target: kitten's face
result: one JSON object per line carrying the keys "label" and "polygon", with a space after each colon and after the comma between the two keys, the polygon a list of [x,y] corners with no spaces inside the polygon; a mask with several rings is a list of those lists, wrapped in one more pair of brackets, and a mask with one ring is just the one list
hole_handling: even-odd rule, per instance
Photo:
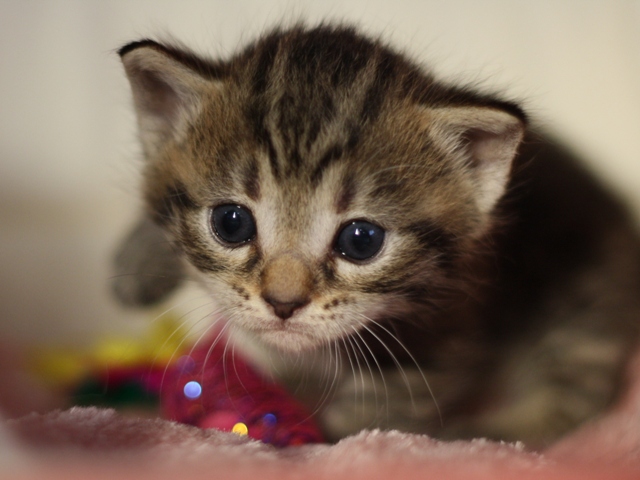
{"label": "kitten's face", "polygon": [[[348,133],[338,128],[320,132],[310,148],[305,148],[306,136],[301,137],[296,147],[289,146],[273,118],[266,118],[275,155],[256,140],[246,118],[236,118],[232,124],[222,110],[211,106],[197,128],[209,133],[197,142],[187,136],[187,145],[172,150],[172,166],[180,161],[180,169],[162,174],[174,178],[189,170],[196,178],[180,180],[195,207],[181,212],[177,238],[229,320],[282,347],[296,349],[339,338],[382,316],[402,314],[427,285],[438,282],[441,266],[454,246],[454,236],[474,226],[464,224],[465,216],[477,218],[472,199],[459,188],[462,193],[454,196],[451,186],[465,182],[437,165],[442,156],[430,151],[428,131],[399,112],[384,112],[390,118],[364,131],[357,147],[347,150]],[[295,147],[300,149],[299,165],[294,163],[284,152]],[[224,133],[213,127],[220,118],[228,119]],[[397,139],[390,128],[404,133]],[[302,121],[308,112],[298,111]],[[414,159],[421,152],[420,162]],[[206,159],[206,165],[196,159]]]}
{"label": "kitten's face", "polygon": [[[122,53],[136,98],[143,142],[147,156],[146,195],[151,211],[171,234],[230,322],[281,348],[295,350],[318,346],[371,327],[385,318],[424,319],[440,292],[455,285],[457,260],[489,224],[490,211],[501,194],[521,132],[521,120],[499,109],[474,106],[430,107],[411,98],[411,85],[404,85],[415,72],[386,50],[355,37],[348,47],[328,44],[325,38],[312,49],[306,37],[303,51],[316,53],[300,60],[296,39],[290,35],[268,40],[221,67],[213,79],[191,71],[194,62],[157,46],[139,46]],[[426,77],[417,79],[426,84],[432,81]]]}

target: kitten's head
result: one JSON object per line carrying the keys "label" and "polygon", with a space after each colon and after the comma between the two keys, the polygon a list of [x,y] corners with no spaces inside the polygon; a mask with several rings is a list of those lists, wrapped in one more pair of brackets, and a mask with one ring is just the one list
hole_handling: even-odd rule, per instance
{"label": "kitten's head", "polygon": [[149,215],[166,233],[210,291],[228,320],[281,348],[296,350],[329,342],[386,318],[424,316],[435,296],[456,284],[460,259],[490,226],[493,208],[504,192],[512,161],[524,130],[524,114],[514,105],[465,90],[442,85],[396,53],[345,28],[321,27],[313,29],[296,28],[272,33],[224,63],[205,60],[179,48],[145,40],[125,46],[120,52],[133,92],[146,164],[144,189]]}

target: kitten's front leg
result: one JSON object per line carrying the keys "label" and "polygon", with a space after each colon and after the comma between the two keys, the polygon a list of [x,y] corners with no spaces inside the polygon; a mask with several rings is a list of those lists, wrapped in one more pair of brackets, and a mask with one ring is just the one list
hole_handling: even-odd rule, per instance
{"label": "kitten's front leg", "polygon": [[611,401],[619,387],[621,372],[626,350],[625,340],[614,336],[607,338],[592,332],[569,327],[551,332],[529,349],[522,348],[505,364],[496,388],[501,391],[501,397],[497,404],[490,406],[484,413],[458,421],[445,427],[442,436],[447,439],[472,438],[481,437],[510,442],[522,441],[531,448],[543,447],[562,436],[581,423],[602,411]]}
{"label": "kitten's front leg", "polygon": [[403,366],[401,370],[397,368],[386,368],[378,369],[375,365],[370,369],[361,365],[353,370],[345,372],[339,386],[321,415],[321,422],[330,440],[336,440],[358,432],[363,429],[395,429],[407,432],[433,434],[441,429],[444,420],[440,405],[447,405],[453,398],[461,395],[467,385],[460,381],[460,376],[439,374],[427,371],[423,372],[414,366]]}

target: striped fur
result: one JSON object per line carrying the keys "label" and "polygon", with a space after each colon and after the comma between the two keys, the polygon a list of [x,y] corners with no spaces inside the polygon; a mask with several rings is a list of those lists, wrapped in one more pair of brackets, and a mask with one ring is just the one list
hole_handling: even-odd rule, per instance
{"label": "striped fur", "polygon": [[[612,321],[611,353],[597,367],[608,373],[601,389],[584,396],[580,373],[559,386],[534,359],[560,331],[572,331],[587,344],[605,325],[588,314],[584,325],[556,312],[569,308],[555,298],[559,292],[569,298],[590,287],[588,268],[603,269],[612,261],[606,245],[620,240],[634,263],[639,257],[637,241],[622,208],[587,177],[578,203],[555,185],[555,174],[529,167],[537,151],[529,134],[525,151],[516,156],[527,122],[518,105],[471,89],[443,84],[380,42],[362,37],[353,28],[325,26],[272,31],[225,62],[204,59],[182,48],[146,40],[127,45],[119,51],[132,86],[146,161],[144,191],[149,215],[212,294],[227,322],[269,347],[292,353],[303,370],[282,369],[278,373],[295,383],[314,369],[300,359],[315,351],[329,353],[335,396],[321,405],[321,416],[329,435],[337,437],[374,425],[455,437],[479,435],[546,443],[595,413],[613,397],[623,362],[636,335],[628,320],[637,310],[637,301],[625,297],[624,320]],[[569,265],[548,245],[550,262],[541,273],[527,266],[528,254],[542,249],[536,228],[557,228],[558,235],[569,235],[551,211],[547,219],[520,224],[521,211],[536,194],[566,210],[563,215],[594,198],[604,212],[578,226],[588,233],[572,246],[588,255],[583,265]],[[354,220],[365,220],[385,229],[382,250],[366,261],[348,261],[335,250],[340,230]],[[219,239],[211,225],[211,209],[226,204],[241,205],[254,215],[257,234],[251,241],[232,246]],[[570,177],[584,176],[565,153],[550,152]],[[523,368],[537,371],[512,393],[509,372],[522,372]],[[621,284],[636,286],[640,276],[636,268],[626,270]],[[558,270],[570,276],[551,293],[547,287]],[[586,405],[579,415],[569,414],[565,399]],[[484,402],[494,394],[500,397],[497,416]],[[510,242],[524,229],[533,232],[516,247]],[[510,262],[524,262],[520,278]],[[614,225],[603,230],[605,218]],[[521,421],[523,411],[532,421]]]}

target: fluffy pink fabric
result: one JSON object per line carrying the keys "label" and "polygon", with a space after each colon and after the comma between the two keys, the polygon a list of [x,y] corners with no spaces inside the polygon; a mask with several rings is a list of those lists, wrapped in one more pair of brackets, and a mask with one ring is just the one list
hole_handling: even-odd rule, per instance
{"label": "fluffy pink fabric", "polygon": [[279,449],[229,433],[199,429],[163,420],[135,419],[122,416],[111,410],[74,408],[70,410],[31,415],[5,422],[5,432],[0,431],[0,477],[5,478],[36,479],[114,478],[157,479],[183,478],[191,480],[219,478],[230,479],[362,479],[385,478],[416,479],[421,478],[472,479],[636,479],[640,477],[640,358],[631,365],[633,382],[625,397],[606,415],[569,436],[543,453],[526,452],[522,447],[479,440],[468,442],[439,442],[424,436],[391,432],[366,431],[333,445],[311,445]]}

